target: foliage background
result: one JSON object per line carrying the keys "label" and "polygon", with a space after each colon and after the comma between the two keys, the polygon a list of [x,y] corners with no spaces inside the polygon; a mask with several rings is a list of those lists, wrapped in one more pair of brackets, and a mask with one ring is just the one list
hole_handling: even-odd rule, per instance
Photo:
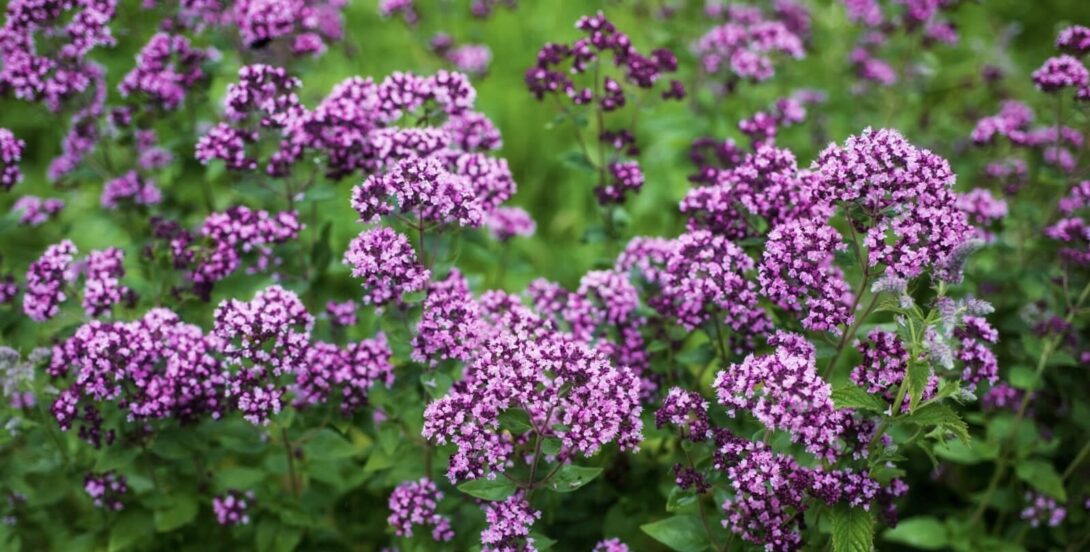
{"label": "foliage background", "polygon": [[[951,15],[963,38],[957,46],[920,51],[904,44],[895,60],[922,64],[927,78],[855,96],[848,56],[859,30],[848,24],[839,1],[811,2],[814,28],[806,60],[777,65],[777,78],[720,100],[700,90],[684,103],[657,104],[641,114],[638,130],[647,185],[626,204],[628,223],[623,235],[678,235],[684,224],[675,207],[689,187],[688,145],[697,136],[745,138],[735,129],[738,121],[801,86],[827,91],[828,102],[812,108],[808,123],[781,131],[780,144],[793,149],[803,167],[830,141],[840,141],[868,126],[899,128],[912,142],[950,159],[962,190],[971,189],[987,158],[969,147],[967,134],[978,117],[996,112],[997,100],[978,83],[983,64],[999,65],[1008,76],[1003,85],[1011,96],[1032,99],[1043,118],[1050,108],[1034,90],[1028,74],[1053,53],[1052,38],[1064,24],[1090,22],[1090,3],[1083,0],[983,0],[962,5]],[[499,9],[489,20],[475,20],[459,2],[429,3],[422,25],[416,30],[379,18],[373,0],[352,1],[345,11],[347,39],[319,59],[299,62],[294,69],[303,79],[302,101],[312,106],[342,79],[354,75],[381,77],[398,70],[428,74],[445,64],[426,50],[426,38],[441,30],[464,42],[487,43],[494,55],[489,75],[476,81],[479,110],[493,119],[505,139],[500,155],[508,160],[520,188],[511,203],[527,208],[539,225],[536,236],[514,240],[507,255],[489,240],[467,235],[455,261],[479,291],[487,286],[518,292],[540,275],[573,288],[586,270],[612,263],[615,246],[587,237],[602,219],[592,194],[593,180],[578,164],[567,161],[575,149],[569,126],[555,123],[555,111],[531,98],[521,79],[542,43],[574,38],[574,20],[600,8],[642,49],[667,46],[679,54],[683,75],[691,76],[696,62],[688,47],[708,26],[697,16],[656,19],[651,14],[658,2],[523,0],[516,10]],[[670,479],[634,464],[629,472],[611,471],[609,484],[596,484],[547,508],[542,530],[563,543],[562,549],[588,549],[603,532],[624,537],[638,551],[658,546],[638,531],[638,524],[660,516]],[[59,221],[30,231],[18,228],[14,214],[0,216],[0,271],[20,273],[50,244],[69,236],[82,251],[115,245],[134,252],[142,245],[143,221],[99,209],[100,179],[88,173],[79,188],[65,193],[68,204]],[[1030,346],[1014,337],[1026,329],[1018,314],[1021,307],[1048,295],[1048,270],[1029,257],[1012,255],[1009,227],[999,243],[977,255],[970,265],[968,280],[993,283],[1012,294],[994,317],[1005,338],[999,347],[1001,366],[1021,365]],[[333,261],[325,275],[302,293],[313,311],[330,298],[356,297],[358,286],[338,260],[346,243],[361,230],[347,201],[354,179],[328,184],[303,207],[318,213],[318,222],[304,230],[299,255],[312,254],[327,223]],[[208,185],[217,210],[238,202],[257,207],[277,201],[252,181],[199,165],[190,156],[175,173],[159,179],[168,199],[162,211],[193,226],[207,213],[202,186]],[[59,519],[81,519],[86,526],[58,526],[48,517],[40,519],[39,543],[59,550],[101,544],[105,525],[153,523],[160,513],[122,520],[97,520],[91,513],[79,518],[63,495],[82,492],[79,474],[67,472],[68,481],[36,476],[34,465],[16,465],[6,442],[0,456],[2,477],[25,476],[40,495],[56,494]],[[19,193],[55,196],[44,175],[49,161],[58,151],[67,122],[42,108],[7,98],[0,101],[0,124],[28,142]],[[384,483],[360,473],[343,473],[344,482],[364,483],[356,492],[331,498],[309,493],[301,515],[330,510],[341,535],[325,545],[355,541],[358,550],[378,549],[367,536],[384,533],[386,512]],[[127,0],[113,26],[119,45],[93,54],[108,70],[111,85],[132,66],[134,55],[154,31],[159,17]],[[922,456],[909,463],[913,490],[903,502],[903,517],[925,514],[942,518],[967,499],[942,483],[929,483],[930,463]],[[68,332],[74,320],[61,318],[42,325],[27,322],[18,309],[0,308],[0,342],[24,349]],[[236,275],[216,288],[212,302],[175,305],[185,320],[210,328],[213,308],[222,297],[248,296],[268,282],[267,276]],[[199,126],[216,118],[216,112],[181,112],[159,123],[160,136],[168,142],[191,143]],[[230,44],[218,44],[224,55],[210,90],[220,96],[241,62]],[[219,527],[184,533],[185,548],[223,545]],[[1012,217],[1041,226],[1044,203],[1012,204]],[[409,459],[386,474],[386,482],[412,477],[419,460]],[[162,474],[184,487],[195,477],[192,468],[171,467]],[[98,467],[136,462],[155,471],[152,457],[97,459]],[[130,269],[129,284],[140,292],[159,283]],[[965,470],[966,488],[982,489],[988,472]],[[206,447],[207,436],[199,431],[179,439],[179,446]],[[170,532],[156,542],[162,548],[183,547],[182,537]],[[276,535],[258,524],[259,539],[292,541],[298,534]],[[378,323],[365,319],[351,337],[372,336]],[[239,428],[237,450],[262,446]],[[18,194],[0,195],[0,212],[7,213]],[[1045,180],[1030,181],[1046,191],[1059,184]],[[320,549],[324,539],[319,531],[307,541]],[[217,101],[203,102],[186,102],[215,108]],[[24,443],[27,449],[47,443]]]}

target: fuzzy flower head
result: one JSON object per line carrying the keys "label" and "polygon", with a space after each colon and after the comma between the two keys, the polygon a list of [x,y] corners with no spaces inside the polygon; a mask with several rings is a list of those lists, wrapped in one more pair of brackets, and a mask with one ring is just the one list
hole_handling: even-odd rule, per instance
{"label": "fuzzy flower head", "polygon": [[769,233],[760,267],[758,279],[764,295],[789,312],[806,313],[802,326],[808,330],[838,332],[838,326],[848,327],[854,317],[850,309],[852,293],[843,273],[834,263],[836,252],[847,248],[840,235],[835,229],[819,219],[795,219],[775,228]]}
{"label": "fuzzy flower head", "polygon": [[45,199],[30,195],[26,195],[19,198],[14,204],[12,208],[12,212],[19,212],[19,224],[31,226],[38,226],[57,216],[64,207],[66,203],[62,200],[57,198],[47,198]]}
{"label": "fuzzy flower head", "polygon": [[437,505],[443,499],[443,495],[434,482],[426,478],[422,478],[418,481],[406,481],[397,486],[390,496],[388,504],[391,512],[387,520],[397,536],[409,538],[413,537],[413,527],[419,525],[431,528],[432,539],[438,542],[450,541],[455,536],[449,518],[437,513]]}
{"label": "fuzzy flower head", "polygon": [[424,290],[430,277],[430,271],[418,262],[414,250],[405,236],[387,227],[377,227],[362,233],[352,240],[344,256],[344,263],[352,268],[352,275],[363,280],[362,284],[365,292],[361,301],[365,304],[372,304],[380,307],[393,302],[400,302],[401,295]]}
{"label": "fuzzy flower head", "polygon": [[89,473],[85,476],[84,489],[96,507],[114,511],[121,511],[124,507],[123,497],[129,491],[125,477],[111,471],[102,474]]}
{"label": "fuzzy flower head", "polygon": [[487,524],[486,528],[481,534],[482,552],[495,552],[518,551],[532,552],[536,551],[533,538],[529,536],[532,525],[541,517],[541,512],[533,509],[529,502],[520,492],[502,501],[486,503],[483,507]]}
{"label": "fuzzy flower head", "polygon": [[1068,87],[1077,88],[1082,88],[1090,84],[1090,73],[1084,65],[1077,59],[1069,55],[1064,54],[1047,59],[1043,65],[1032,74],[1033,81],[1039,90],[1048,93],[1053,93]]}
{"label": "fuzzy flower head", "polygon": [[23,302],[24,313],[36,322],[43,322],[52,318],[58,314],[60,304],[67,299],[64,289],[67,284],[75,279],[77,273],[73,269],[73,262],[77,249],[71,241],[63,240],[62,242],[49,246],[40,258],[29,266],[26,276],[26,289]]}
{"label": "fuzzy flower head", "polygon": [[242,492],[235,490],[229,490],[226,494],[213,497],[212,506],[217,521],[221,526],[244,525],[250,524],[251,519],[249,513],[250,509],[254,502],[254,493],[250,491]]}
{"label": "fuzzy flower head", "polygon": [[533,235],[536,229],[536,224],[532,217],[524,209],[517,207],[498,207],[488,217],[486,223],[493,238],[501,242],[506,242],[517,236],[529,237]]}

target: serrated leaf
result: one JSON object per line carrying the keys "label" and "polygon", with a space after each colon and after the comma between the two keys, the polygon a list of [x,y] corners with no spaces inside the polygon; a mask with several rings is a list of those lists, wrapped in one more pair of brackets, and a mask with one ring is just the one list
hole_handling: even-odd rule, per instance
{"label": "serrated leaf", "polygon": [[852,384],[845,384],[833,389],[832,393],[832,397],[834,404],[837,409],[842,409],[846,408],[868,410],[881,413],[889,409],[885,401],[868,393],[859,387]]}
{"label": "serrated leaf", "polygon": [[949,540],[946,527],[936,518],[927,516],[921,516],[901,520],[896,527],[885,531],[882,536],[884,540],[926,550],[939,550],[944,549],[948,546]]}
{"label": "serrated leaf", "polygon": [[515,492],[516,488],[514,483],[505,477],[497,476],[496,479],[477,479],[468,481],[457,486],[459,490],[474,497],[491,501],[498,501],[506,499]]}
{"label": "serrated leaf", "polygon": [[834,552],[869,552],[873,549],[874,519],[871,513],[860,508],[850,508],[842,506],[831,510],[832,543]]}
{"label": "serrated leaf", "polygon": [[897,423],[909,423],[927,427],[935,427],[953,433],[964,442],[968,442],[970,438],[966,422],[960,418],[956,412],[947,405],[939,403],[931,403],[920,408],[908,415],[897,419]]}
{"label": "serrated leaf", "polygon": [[565,493],[574,491],[592,481],[602,472],[602,468],[596,467],[584,467],[570,464],[562,467],[547,483],[548,488],[554,492]]}
{"label": "serrated leaf", "polygon": [[1060,501],[1066,501],[1067,498],[1062,479],[1050,463],[1039,460],[1025,460],[1015,465],[1015,471],[1018,477],[1034,488]]}
{"label": "serrated leaf", "polygon": [[639,526],[642,531],[657,541],[677,552],[702,552],[708,548],[707,532],[695,515],[677,515],[672,517]]}

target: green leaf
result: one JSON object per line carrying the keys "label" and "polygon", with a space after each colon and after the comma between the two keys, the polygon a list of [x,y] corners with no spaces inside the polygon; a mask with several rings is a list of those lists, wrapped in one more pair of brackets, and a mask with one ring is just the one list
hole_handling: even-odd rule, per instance
{"label": "green leaf", "polygon": [[567,167],[587,172],[594,172],[596,169],[594,165],[581,150],[570,150],[561,156],[561,162]]}
{"label": "green leaf", "polygon": [[831,510],[832,543],[834,552],[870,552],[873,548],[874,519],[871,513],[860,508],[849,508],[841,506]]}
{"label": "green leaf", "polygon": [[1034,390],[1040,388],[1040,379],[1035,371],[1023,366],[1016,366],[1011,368],[1008,376],[1011,386],[1023,390]]}
{"label": "green leaf", "polygon": [[452,377],[440,372],[422,374],[420,378],[421,383],[429,395],[433,398],[439,398],[445,395],[453,383]]}
{"label": "green leaf", "polygon": [[926,516],[908,518],[900,521],[896,527],[883,532],[883,538],[888,541],[926,550],[936,550],[945,549],[948,545],[949,540],[946,528],[937,518]]}
{"label": "green leaf", "polygon": [[401,431],[399,427],[392,425],[386,425],[378,432],[378,441],[381,448],[386,454],[393,455],[396,451],[402,441]]}
{"label": "green leaf", "polygon": [[359,452],[353,445],[336,432],[330,429],[326,428],[321,430],[302,446],[308,458],[322,459],[322,460],[346,458],[352,457]]}
{"label": "green leaf", "polygon": [[119,518],[112,526],[110,530],[108,551],[113,552],[127,549],[151,532],[153,527],[151,517],[146,511],[134,509],[126,509],[121,513]]}
{"label": "green leaf", "polygon": [[881,413],[889,409],[885,401],[869,394],[859,387],[852,384],[845,384],[832,390],[832,397],[835,407],[839,409],[850,408],[854,409],[869,410]]}
{"label": "green leaf", "polygon": [[640,529],[648,535],[676,552],[702,552],[708,548],[707,534],[703,526],[696,516],[690,515],[678,515],[647,524],[640,525]]}
{"label": "green leaf", "polygon": [[563,493],[572,492],[585,485],[594,479],[602,472],[602,468],[594,467],[584,467],[570,464],[562,467],[548,482],[548,488],[553,491]]}
{"label": "green leaf", "polygon": [[910,400],[910,411],[914,411],[919,403],[925,391],[931,372],[930,366],[926,362],[914,361],[910,363],[907,371],[908,383],[908,392]]}
{"label": "green leaf", "polygon": [[916,410],[909,415],[897,419],[897,423],[909,423],[927,427],[936,427],[954,434],[964,442],[969,442],[970,438],[966,422],[960,418],[956,412],[947,405],[939,403],[930,403]]}
{"label": "green leaf", "polygon": [[711,344],[704,343],[697,347],[683,351],[675,357],[676,361],[682,364],[700,366],[705,366],[717,355]]}
{"label": "green leaf", "polygon": [[139,454],[140,449],[133,447],[108,447],[99,457],[95,465],[95,471],[100,473],[117,470],[130,466]]}
{"label": "green leaf", "polygon": [[1067,499],[1062,479],[1050,463],[1039,460],[1025,460],[1016,465],[1015,470],[1018,477],[1034,488],[1058,500],[1063,501]]}
{"label": "green leaf", "polygon": [[506,429],[515,434],[521,434],[534,429],[529,415],[524,410],[518,409],[508,409],[498,416],[501,428]]}
{"label": "green leaf", "polygon": [[667,512],[674,513],[695,511],[694,507],[697,502],[697,496],[691,491],[684,490],[679,487],[673,486],[667,500],[666,507]]}
{"label": "green leaf", "polygon": [[529,537],[533,538],[535,548],[540,552],[545,552],[552,549],[557,541],[537,532],[532,532]]}
{"label": "green leaf", "polygon": [[214,471],[215,477],[221,488],[226,489],[231,489],[246,490],[250,489],[265,479],[266,473],[258,469],[236,466]]}
{"label": "green leaf", "polygon": [[543,441],[541,450],[546,455],[553,456],[559,453],[562,447],[562,442],[558,438],[553,437],[547,438]]}
{"label": "green leaf", "polygon": [[198,512],[198,505],[195,499],[190,495],[181,495],[172,497],[170,505],[168,508],[156,511],[154,515],[156,528],[159,532],[168,532],[183,526],[191,522],[196,516]]}
{"label": "green leaf", "polygon": [[491,501],[498,501],[503,500],[510,496],[515,492],[516,488],[514,483],[505,477],[499,476],[491,480],[483,478],[468,481],[457,486],[459,490],[474,497]]}

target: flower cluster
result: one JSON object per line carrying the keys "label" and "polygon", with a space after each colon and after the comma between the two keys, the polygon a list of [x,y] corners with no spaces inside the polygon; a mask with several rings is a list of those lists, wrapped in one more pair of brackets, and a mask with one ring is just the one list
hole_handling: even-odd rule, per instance
{"label": "flower cluster", "polygon": [[774,74],[773,56],[781,55],[795,59],[801,59],[806,56],[802,37],[791,30],[785,23],[774,18],[767,19],[757,10],[750,11],[736,10],[728,14],[729,21],[710,30],[695,43],[694,50],[700,61],[701,70],[710,75],[724,74],[728,92],[741,80],[760,82],[772,78]]}
{"label": "flower cluster", "polygon": [[313,321],[302,302],[296,295],[278,286],[272,286],[260,291],[250,303],[232,299],[220,304],[215,313],[215,325],[213,333],[219,341],[218,346],[224,357],[225,367],[235,369],[228,378],[226,396],[234,401],[246,420],[254,424],[266,424],[272,415],[280,412],[286,387],[280,381],[282,376],[296,373],[305,362],[309,336]]}
{"label": "flower cluster", "polygon": [[455,536],[449,518],[437,513],[437,503],[442,500],[443,495],[434,482],[426,478],[422,478],[418,481],[407,481],[397,486],[391,494],[389,500],[390,514],[387,521],[399,537],[413,537],[413,525],[430,526],[433,540],[442,542],[449,541]]}
{"label": "flower cluster", "polygon": [[70,240],[64,240],[56,244],[49,246],[40,258],[29,266],[26,275],[26,289],[23,302],[23,308],[26,315],[36,322],[43,322],[52,318],[59,313],[59,305],[67,299],[64,289],[67,284],[75,279],[78,274],[73,267],[73,260],[78,250]]}
{"label": "flower cluster", "polygon": [[506,242],[517,236],[531,237],[536,230],[536,224],[532,217],[524,209],[517,207],[499,207],[492,212],[485,223],[494,239],[502,242]]}
{"label": "flower cluster", "polygon": [[1021,519],[1029,521],[1031,527],[1038,527],[1043,523],[1051,527],[1055,527],[1061,524],[1066,517],[1067,513],[1066,509],[1053,498],[1034,491],[1029,491],[1025,494],[1024,501],[1026,505],[1020,513]]}
{"label": "flower cluster", "polygon": [[850,137],[843,146],[831,145],[821,153],[814,165],[813,195],[823,201],[842,204],[849,212],[855,224],[867,226],[861,243],[867,250],[870,270],[884,264],[885,274],[905,278],[913,278],[930,267],[937,278],[954,281],[959,280],[966,247],[971,243],[974,233],[963,211],[957,208],[957,197],[953,190],[954,176],[946,160],[926,150],[915,147],[895,130],[883,129],[876,131],[867,128],[861,135]]}
{"label": "flower cluster", "polygon": [[850,308],[852,294],[842,272],[834,263],[836,252],[846,248],[839,233],[821,219],[794,219],[773,229],[768,236],[758,276],[762,294],[787,311],[806,314],[801,323],[804,328],[813,331],[838,331],[838,326],[849,326],[854,318]]}
{"label": "flower cluster", "polygon": [[430,277],[430,271],[418,262],[414,251],[405,236],[387,227],[377,227],[363,232],[351,241],[344,255],[344,263],[352,268],[352,275],[363,280],[362,286],[366,290],[361,301],[366,305],[383,306],[392,302],[400,302],[402,295],[424,290]]}
{"label": "flower cluster", "polygon": [[85,476],[84,489],[96,507],[120,512],[124,507],[123,496],[128,493],[129,488],[125,477],[112,471],[100,474],[89,473]]}
{"label": "flower cluster", "polygon": [[320,54],[326,50],[327,43],[341,40],[344,33],[342,11],[347,2],[343,0],[293,0],[287,1],[265,0],[243,0],[233,3],[229,19],[237,25],[243,42],[250,48],[259,49],[269,47],[274,40],[290,41],[291,52],[296,55]]}
{"label": "flower cluster", "polygon": [[[273,215],[265,211],[255,211],[243,206],[236,206],[222,212],[208,214],[198,234],[205,240],[188,275],[198,295],[207,298],[214,284],[237,271],[242,264],[243,255],[256,254],[256,260],[248,270],[252,272],[264,272],[277,261],[273,256],[272,246],[285,243],[298,237],[303,228],[295,212],[281,212]],[[176,251],[175,260],[182,260],[187,256],[181,251]],[[182,240],[171,245],[184,248],[184,236],[179,236]]]}
{"label": "flower cluster", "polygon": [[131,296],[132,290],[120,284],[120,279],[124,276],[125,272],[123,265],[124,254],[122,250],[112,247],[104,250],[92,251],[87,257],[83,265],[85,280],[83,300],[83,307],[87,315],[91,317],[98,317],[110,311],[114,305]]}
{"label": "flower cluster", "polygon": [[387,203],[388,197],[395,200],[400,214],[409,214],[421,221],[442,224],[457,224],[470,227],[480,226],[483,221],[483,212],[471,181],[465,177],[449,172],[438,159],[431,157],[411,157],[398,162],[388,173],[369,176],[363,184],[353,189],[352,206],[365,222],[377,223],[380,217],[394,212],[392,206]]}
{"label": "flower cluster", "polygon": [[9,130],[5,128],[0,128],[0,186],[9,191],[16,184],[22,181],[23,176],[18,165],[21,160],[26,145],[25,141],[18,138]]}
{"label": "flower cluster", "polygon": [[141,206],[157,205],[161,200],[162,195],[154,180],[142,177],[135,171],[128,171],[127,173],[106,183],[103,190],[100,201],[102,206],[108,209],[116,210],[124,203]]}
{"label": "flower cluster", "polygon": [[252,491],[242,492],[235,490],[229,490],[226,494],[212,498],[212,507],[218,523],[225,526],[240,525],[246,525],[250,523],[249,510],[254,501],[254,495]]}
{"label": "flower cluster", "polygon": [[471,295],[468,283],[457,269],[452,269],[446,280],[428,284],[428,294],[423,306],[423,312],[414,337],[412,357],[417,362],[429,362],[434,366],[438,361],[452,359],[466,361],[477,348],[479,338],[484,334],[479,306]]}
{"label": "flower cluster", "polygon": [[330,321],[334,326],[343,327],[355,326],[358,320],[357,314],[358,308],[358,304],[352,300],[348,300],[340,303],[332,301],[327,302],[325,311]]}
{"label": "flower cluster", "polygon": [[800,336],[780,332],[769,341],[777,346],[773,354],[760,356],[750,355],[741,363],[733,365],[718,374],[714,384],[719,402],[728,408],[728,413],[733,417],[738,409],[750,411],[766,428],[789,431],[793,441],[802,443],[809,452],[824,460],[834,461],[837,455],[836,442],[842,430],[842,411],[835,410],[831,397],[831,386],[817,374],[815,353],[812,345]]}
{"label": "flower cluster", "polygon": [[642,438],[637,378],[629,369],[613,367],[603,355],[565,335],[546,331],[535,338],[512,334],[513,327],[485,340],[467,366],[462,382],[443,397],[429,404],[425,412],[424,437],[440,444],[453,443],[459,450],[451,457],[448,476],[452,481],[493,476],[493,472],[505,470],[512,460],[513,446],[510,433],[499,428],[499,416],[507,410],[520,409],[529,414],[535,432],[558,437],[564,450],[587,456],[594,455],[605,443],[616,442],[622,450],[634,450]]}
{"label": "flower cluster", "polygon": [[922,47],[929,47],[937,43],[951,45],[960,41],[957,29],[944,12],[954,7],[956,3],[943,0],[900,0],[883,4],[880,0],[843,0],[849,20],[865,28],[850,56],[860,79],[889,87],[898,81],[898,75],[891,65],[880,57],[879,49],[897,34],[919,38]]}
{"label": "flower cluster", "polygon": [[13,204],[12,211],[19,213],[19,220],[20,224],[32,226],[38,226],[44,223],[58,215],[65,205],[63,200],[56,198],[49,198],[43,199],[39,197],[31,195],[24,195]]}
{"label": "flower cluster", "polygon": [[530,528],[541,516],[541,512],[533,509],[527,499],[521,493],[513,495],[502,501],[496,502],[490,502],[484,505],[485,518],[488,525],[481,534],[482,552],[501,552],[517,550],[535,551],[534,540],[530,535]]}
{"label": "flower cluster", "polygon": [[123,97],[140,95],[164,110],[174,110],[180,106],[188,90],[207,78],[201,65],[215,56],[214,51],[194,48],[186,36],[159,32],[152,36],[137,56],[137,63],[118,85],[118,90]]}

